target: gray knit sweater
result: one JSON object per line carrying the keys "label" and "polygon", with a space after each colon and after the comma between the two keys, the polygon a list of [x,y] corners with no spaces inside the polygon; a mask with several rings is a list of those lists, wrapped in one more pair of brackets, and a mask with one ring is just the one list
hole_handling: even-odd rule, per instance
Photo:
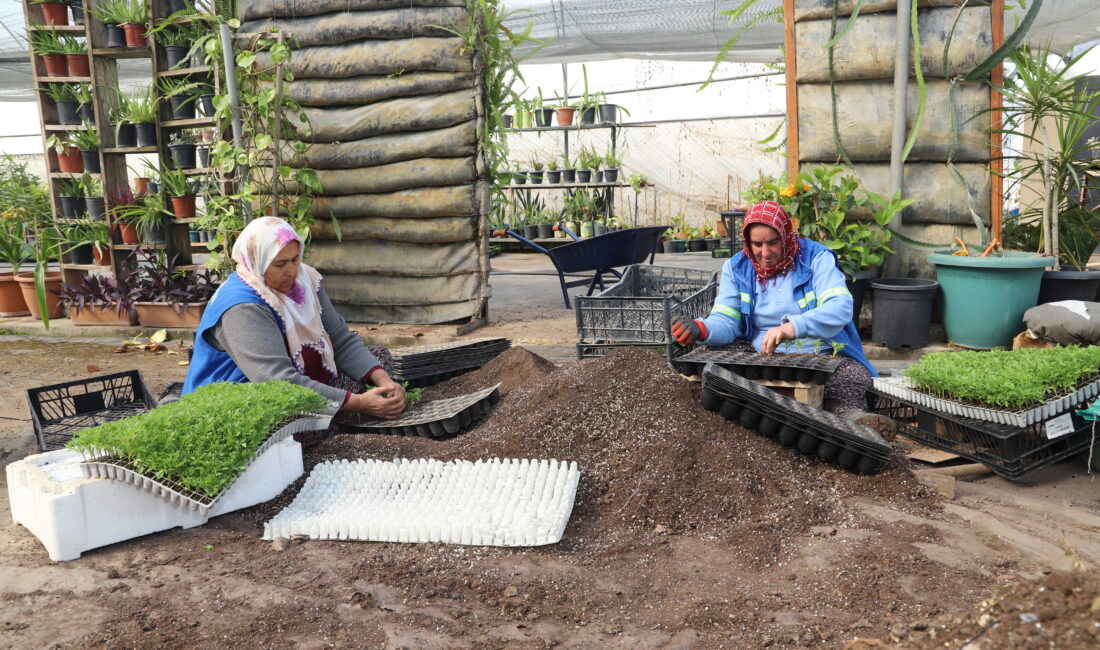
{"label": "gray knit sweater", "polygon": [[[241,303],[226,310],[217,324],[204,332],[204,339],[214,348],[228,353],[249,381],[283,380],[313,389],[328,401],[327,414],[335,414],[344,404],[348,392],[314,380],[299,372],[288,355],[284,338],[275,315],[265,304]],[[356,334],[350,331],[344,318],[337,312],[323,288],[318,292],[324,329],[332,340],[334,356],[338,370],[357,380],[381,364]]]}

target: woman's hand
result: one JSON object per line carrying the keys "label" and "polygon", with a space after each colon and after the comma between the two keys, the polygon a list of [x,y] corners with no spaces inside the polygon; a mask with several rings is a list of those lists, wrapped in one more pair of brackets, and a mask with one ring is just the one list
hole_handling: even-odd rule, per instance
{"label": "woman's hand", "polygon": [[373,416],[388,419],[398,418],[405,409],[405,392],[403,388],[391,380],[390,385],[373,387],[362,394],[351,394],[345,407],[352,410],[366,413]]}
{"label": "woman's hand", "polygon": [[783,341],[795,338],[794,324],[788,321],[779,326],[769,329],[764,338],[762,344],[762,353],[768,355],[773,354],[778,345]]}

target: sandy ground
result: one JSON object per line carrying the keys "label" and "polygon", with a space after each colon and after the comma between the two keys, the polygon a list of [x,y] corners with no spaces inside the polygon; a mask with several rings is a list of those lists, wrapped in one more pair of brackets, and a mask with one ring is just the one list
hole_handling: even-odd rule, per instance
{"label": "sandy ground", "polygon": [[[692,526],[692,516],[669,510],[656,519],[647,516],[608,480],[640,468],[593,467],[594,482],[582,483],[574,516],[561,544],[533,549],[468,548],[455,546],[320,542],[298,543],[281,552],[259,539],[260,526],[277,505],[224,515],[197,529],[168,531],[90,551],[74,562],[52,563],[35,537],[6,517],[0,518],[0,647],[404,647],[537,648],[842,647],[857,636],[905,645],[938,618],[972,610],[974,604],[1003,589],[1081,564],[1094,570],[1100,563],[1100,489],[1078,459],[1049,468],[1013,484],[993,476],[959,484],[959,496],[948,502],[916,484],[902,465],[868,481],[802,458],[722,422],[692,404],[684,404],[685,418],[721,429],[727,437],[712,451],[735,459],[746,444],[783,469],[784,477],[765,477],[773,495],[788,495],[776,509],[779,520],[789,515],[803,525],[776,528],[729,513]],[[176,355],[113,354],[117,342],[69,342],[0,337],[0,456],[5,464],[36,452],[24,394],[26,388],[138,367],[154,392],[184,376]],[[394,438],[351,444],[335,438],[307,457],[307,466],[323,457],[424,455],[426,441]],[[509,427],[491,416],[483,428],[440,449],[440,457],[492,449],[493,434]],[[534,398],[519,391],[505,397],[495,411],[518,419]],[[494,322],[492,332],[535,332],[518,320]],[[695,484],[672,481],[661,489],[691,495]],[[0,512],[8,511],[7,490],[0,490]]]}

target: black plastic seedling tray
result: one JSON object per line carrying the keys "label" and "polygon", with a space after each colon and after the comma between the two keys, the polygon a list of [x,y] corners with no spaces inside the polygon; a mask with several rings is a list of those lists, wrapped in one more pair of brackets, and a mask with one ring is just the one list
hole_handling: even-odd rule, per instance
{"label": "black plastic seedling tray", "polygon": [[456,435],[481,418],[500,401],[499,383],[490,388],[474,393],[453,398],[428,402],[414,408],[396,420],[384,420],[373,418],[361,418],[356,421],[340,421],[340,430],[345,433],[368,433],[439,438]]}
{"label": "black plastic seedling tray", "polygon": [[807,383],[824,384],[840,364],[842,359],[830,356],[777,354],[769,355],[723,350],[714,350],[703,348],[697,348],[673,361],[678,371],[688,375],[701,374],[706,364],[712,362],[733,373],[752,380],[778,380]]}
{"label": "black plastic seedling tray", "polygon": [[796,448],[804,454],[814,454],[822,461],[834,463],[848,470],[863,474],[872,474],[882,469],[893,455],[893,449],[878,433],[866,426],[846,420],[826,411],[788,398],[752,381],[739,376],[714,363],[708,363],[704,369],[702,406],[708,410],[720,413],[726,419],[735,420],[742,426],[779,441],[783,445]]}
{"label": "black plastic seedling tray", "polygon": [[870,411],[893,418],[901,423],[898,433],[929,446],[951,452],[968,459],[985,465],[999,475],[1014,480],[1038,469],[1085,451],[1091,440],[1092,424],[1073,412],[1069,413],[1074,432],[1051,439],[1047,436],[1044,422],[1023,428],[946,414],[882,392],[872,388],[869,392]]}
{"label": "black plastic seedling tray", "polygon": [[28,402],[38,446],[41,451],[60,449],[80,430],[145,412],[156,407],[157,402],[148,389],[139,370],[128,371],[40,387],[27,390]]}

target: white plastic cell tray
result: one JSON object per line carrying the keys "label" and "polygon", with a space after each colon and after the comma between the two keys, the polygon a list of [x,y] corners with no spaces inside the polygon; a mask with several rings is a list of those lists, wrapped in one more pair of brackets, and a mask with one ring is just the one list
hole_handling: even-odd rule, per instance
{"label": "white plastic cell tray", "polygon": [[575,462],[504,459],[442,462],[430,459],[387,461],[374,460],[332,461],[316,465],[294,501],[264,525],[264,540],[301,534],[316,539],[404,542],[439,542],[470,545],[529,546],[557,543],[561,539],[570,516],[580,475]]}
{"label": "white plastic cell tray", "polygon": [[70,450],[59,450],[31,456],[8,465],[6,469],[10,505],[13,520],[26,528],[41,541],[53,561],[76,560],[84,551],[177,527],[189,528],[202,525],[211,517],[252,506],[274,498],[303,473],[301,446],[291,437],[270,446],[258,456],[208,511],[204,513],[176,504],[131,483],[104,478],[86,478],[80,467],[84,459],[81,454]]}
{"label": "white plastic cell tray", "polygon": [[1023,428],[1044,422],[1100,395],[1100,380],[1095,381],[1077,390],[1051,400],[1031,409],[1014,411],[1007,411],[980,407],[938,397],[913,389],[911,380],[904,376],[874,378],[874,388],[885,394],[911,402],[930,409],[953,415]]}

